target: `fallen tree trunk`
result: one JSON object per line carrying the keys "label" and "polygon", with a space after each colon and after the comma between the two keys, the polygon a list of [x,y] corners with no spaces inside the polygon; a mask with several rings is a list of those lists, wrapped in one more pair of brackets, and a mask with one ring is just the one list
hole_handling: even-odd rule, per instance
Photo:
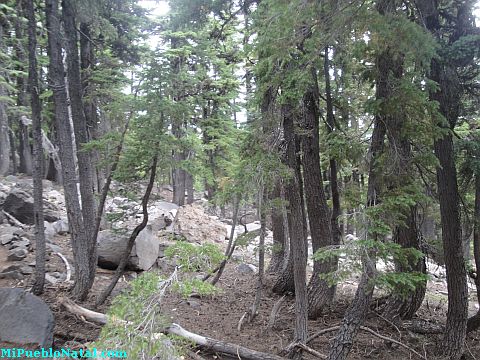
{"label": "fallen tree trunk", "polygon": [[188,331],[181,327],[180,325],[174,323],[165,330],[169,333],[176,335],[194,342],[194,343],[207,349],[231,355],[246,360],[285,360],[285,358],[275,355],[260,352],[237,345],[199,335]]}
{"label": "fallen tree trunk", "polygon": [[[174,323],[164,330],[165,333],[172,334],[182,337],[195,343],[196,345],[215,352],[219,352],[234,356],[246,360],[285,360],[285,358],[275,355],[261,352],[246,348],[242,346],[210,338],[190,332],[177,324]],[[87,309],[80,306],[68,299],[62,298],[60,301],[61,305],[67,310],[75,315],[83,317],[87,320],[103,325],[107,323],[107,315]],[[152,339],[157,339],[161,338],[162,334],[152,334]],[[124,323],[126,320],[115,319],[116,322]]]}

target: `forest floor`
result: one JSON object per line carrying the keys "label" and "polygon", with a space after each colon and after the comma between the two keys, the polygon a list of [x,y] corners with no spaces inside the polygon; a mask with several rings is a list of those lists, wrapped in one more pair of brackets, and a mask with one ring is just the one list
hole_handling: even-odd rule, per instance
{"label": "forest floor", "polygon": [[[273,276],[267,274],[265,288],[257,316],[252,323],[244,325],[241,331],[237,330],[239,320],[253,302],[255,295],[256,277],[253,273],[243,274],[236,271],[237,263],[229,263],[218,284],[221,291],[215,297],[185,299],[172,292],[166,297],[164,310],[166,315],[189,331],[264,352],[278,354],[289,344],[293,336],[294,312],[294,297],[287,298],[277,315],[274,328],[268,331],[267,326],[272,308],[280,297],[270,291]],[[99,335],[101,327],[71,314],[60,305],[60,298],[68,296],[68,285],[61,284],[48,285],[42,298],[50,305],[55,317],[55,348],[80,348],[84,342],[93,342]],[[407,345],[421,354],[427,354],[427,359],[438,359],[435,348],[442,340],[441,335],[419,335],[396,327],[388,320],[381,317],[372,309],[365,325],[379,334],[390,337]],[[349,359],[414,359],[419,357],[411,352],[392,343],[378,338],[368,333],[361,331],[357,337]],[[310,334],[340,324],[343,314],[354,294],[357,282],[353,279],[339,286],[337,290],[337,299],[333,309],[315,321],[309,321],[308,325]],[[444,323],[447,305],[446,288],[442,283],[430,281],[425,301],[418,314],[419,318],[438,324]],[[81,305],[91,309],[96,295],[107,286],[114,272],[98,268],[94,289],[89,300]],[[466,359],[480,359],[480,332],[469,334]],[[313,340],[308,346],[327,355],[330,341],[335,335],[335,330]],[[58,256],[50,255],[47,267],[60,271],[65,266]],[[136,275],[129,271],[116,288],[114,294],[125,288],[130,280]],[[56,241],[70,258],[67,237],[59,237]],[[232,359],[224,355],[199,352],[206,359]],[[0,286],[19,286],[14,280],[0,279]],[[109,302],[95,310],[106,313]],[[0,267],[2,266],[3,254],[0,246]],[[304,359],[315,359],[307,354]]]}
{"label": "forest floor", "polygon": [[[279,354],[290,342],[293,337],[294,315],[294,297],[287,298],[277,315],[274,328],[267,331],[267,326],[272,308],[280,297],[270,291],[273,280],[273,275],[267,275],[258,314],[252,323],[245,324],[241,330],[237,329],[240,318],[250,307],[254,301],[257,278],[253,272],[245,274],[236,270],[239,263],[248,263],[255,264],[253,254],[240,253],[236,262],[229,263],[217,286],[220,290],[220,294],[210,297],[185,299],[175,293],[168,293],[164,303],[165,315],[170,317],[172,321],[195,333],[267,353]],[[50,306],[55,317],[54,348],[75,348],[82,347],[84,343],[95,341],[100,333],[101,327],[76,316],[65,310],[60,303],[61,297],[68,297],[69,284],[59,282],[55,284],[47,283],[45,291],[42,297]],[[442,335],[421,335],[398,328],[380,315],[372,308],[365,326],[384,336],[392,338],[410,347],[430,359],[440,358],[435,347],[442,342]],[[391,342],[383,340],[369,333],[361,331],[356,338],[349,359],[418,359],[419,356]],[[337,287],[336,301],[333,309],[315,321],[308,321],[309,334],[340,324],[344,313],[355,292],[358,276],[354,276]],[[437,324],[444,324],[447,310],[447,292],[445,279],[433,279],[429,282],[426,298],[416,317]],[[93,305],[96,297],[107,285],[115,272],[98,268],[95,284],[88,300],[81,305],[87,308],[105,313],[110,301],[95,310]],[[480,331],[468,335],[466,359],[480,359]],[[335,331],[331,331],[313,340],[308,346],[323,354],[327,354],[330,342],[335,335]],[[60,257],[49,251],[47,258],[47,271],[65,272],[65,266]],[[57,235],[54,242],[72,264],[72,257],[68,235]],[[20,287],[29,288],[32,278],[22,280],[0,279],[0,287]],[[137,275],[133,272],[127,272],[114,290],[113,295],[117,294],[128,286],[128,282]],[[232,359],[224,355],[199,352],[204,359]],[[470,316],[477,312],[474,291],[470,291]],[[6,260],[6,250],[0,246],[0,270],[9,264]],[[29,262],[34,260],[34,254],[29,252]],[[306,355],[304,359],[315,359],[310,355]],[[377,298],[381,297],[382,293],[376,293]]]}

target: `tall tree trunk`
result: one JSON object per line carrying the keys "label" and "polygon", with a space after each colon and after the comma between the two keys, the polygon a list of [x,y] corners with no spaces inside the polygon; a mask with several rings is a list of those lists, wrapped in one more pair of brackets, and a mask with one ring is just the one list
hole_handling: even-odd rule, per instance
{"label": "tall tree trunk", "polygon": [[270,196],[270,200],[274,202],[271,208],[272,227],[273,237],[272,254],[267,272],[270,273],[276,273],[282,269],[285,252],[285,244],[286,240],[283,217],[283,209],[285,205],[283,203],[284,199],[281,194],[281,182],[277,181],[275,187]]}
{"label": "tall tree trunk", "polygon": [[[94,91],[91,83],[91,79],[94,69],[95,61],[94,48],[91,37],[90,25],[84,22],[80,23],[80,62],[84,112],[87,126],[89,140],[98,140],[102,134],[100,134],[98,123],[97,109]],[[95,149],[91,151],[92,158],[97,166],[92,166],[92,172],[93,182],[97,193],[100,192],[104,184],[106,171],[100,167],[100,156],[98,150]]]}
{"label": "tall tree trunk", "polygon": [[[307,314],[308,310],[307,303],[306,270],[307,260],[307,256],[306,235],[304,231],[304,217],[299,175],[297,170],[298,164],[295,128],[296,124],[294,110],[290,105],[282,105],[282,114],[284,131],[287,148],[287,163],[291,172],[291,176],[286,185],[286,196],[288,203],[287,209],[288,213],[288,221],[290,232],[290,243],[292,259],[294,279],[295,301],[295,321],[294,342],[305,343],[307,335]],[[294,358],[301,358],[301,354],[296,354]]]}
{"label": "tall tree trunk", "polygon": [[448,297],[448,305],[446,329],[443,344],[444,352],[452,359],[459,359],[463,354],[468,314],[468,293],[465,263],[461,233],[460,219],[459,198],[456,175],[452,135],[448,134],[443,138],[435,141],[435,154],[439,160],[439,166],[437,170],[437,178],[442,226],[442,235],[447,279]]}
{"label": "tall tree trunk", "polygon": [[[374,248],[364,249],[362,256],[363,268],[361,278],[353,301],[347,310],[335,339],[331,346],[328,360],[341,360],[346,359],[353,345],[353,341],[359,329],[363,325],[369,310],[369,306],[373,295],[376,261],[376,252]],[[384,142],[387,118],[382,114],[376,114],[369,153],[370,159],[366,208],[375,206],[379,203],[381,188],[380,171],[378,161],[379,157],[384,151]],[[376,99],[386,101],[391,95],[391,76],[396,70],[391,52],[388,48],[378,55],[376,61],[377,76],[376,83]],[[395,0],[378,0],[377,9],[381,15],[395,11]],[[370,221],[366,220],[365,235],[367,239],[378,241],[379,234],[370,229]]]}
{"label": "tall tree trunk", "polygon": [[[18,145],[17,150],[19,158],[18,171],[25,174],[30,175],[32,174],[32,153],[28,128],[23,122],[20,115],[17,122],[17,131]],[[25,65],[27,62],[26,54],[22,44],[22,39],[24,39],[24,27],[20,16],[15,20],[15,35],[17,40],[15,50],[17,61],[18,61],[17,70],[21,71],[25,71]],[[18,93],[17,98],[17,105],[20,107],[24,107],[28,106],[28,101],[26,95],[26,83],[24,75],[18,75],[16,83]],[[20,15],[24,13],[22,6],[22,1],[17,1],[16,11]]]}
{"label": "tall tree trunk", "polygon": [[[475,282],[476,288],[477,302],[480,306],[480,177],[477,173],[475,176],[475,197],[474,220],[474,236],[473,240],[474,250],[474,255],[476,274]],[[480,307],[476,314],[468,319],[467,326],[467,332],[476,331],[480,326]]]}
{"label": "tall tree trunk", "polygon": [[37,68],[36,53],[37,44],[36,35],[36,24],[33,0],[26,0],[26,13],[28,20],[28,58],[29,62],[28,79],[28,85],[31,98],[31,104],[34,139],[34,155],[33,184],[35,236],[36,244],[35,253],[36,257],[35,274],[35,282],[33,286],[33,292],[38,295],[43,292],[45,279],[45,257],[46,249],[44,227],[43,200],[43,186],[42,182],[43,172],[43,156],[41,120],[41,105],[39,95],[39,85]]}
{"label": "tall tree trunk", "polygon": [[[341,237],[342,233],[339,224],[338,219],[341,215],[340,198],[338,180],[337,160],[331,156],[329,160],[330,170],[330,184],[332,200],[331,225],[332,244],[336,245],[340,244]],[[327,133],[330,134],[335,130],[335,123],[332,94],[330,80],[330,72],[329,49],[328,47],[325,48],[324,65],[325,88],[327,115]]]}
{"label": "tall tree trunk", "polygon": [[[364,249],[365,253],[361,254],[363,267],[360,281],[354,299],[345,313],[341,326],[331,346],[328,358],[330,360],[341,360],[346,359],[353,345],[353,341],[359,329],[363,324],[369,311],[369,306],[373,295],[374,287],[373,283],[376,270],[376,255],[374,249]],[[378,117],[376,117],[369,151],[371,156],[368,181],[367,200],[367,207],[371,207],[377,204],[379,196],[379,174],[377,160],[383,151],[384,143],[384,139],[386,131],[384,122]],[[365,232],[365,236],[376,238],[374,233],[369,232],[369,225],[367,221]]]}
{"label": "tall tree trunk", "polygon": [[78,250],[87,254],[88,261],[86,278],[82,282],[76,281],[74,292],[77,294],[87,294],[94,282],[97,263],[97,245],[94,239],[96,212],[94,193],[92,158],[92,153],[84,148],[88,141],[87,127],[82,98],[82,85],[80,71],[78,40],[75,18],[75,9],[72,0],[62,0],[63,17],[66,41],[68,86],[77,152],[79,177],[83,219],[87,238],[87,242],[78,244]]}
{"label": "tall tree trunk", "polygon": [[[185,203],[185,188],[186,176],[185,172],[182,168],[182,162],[185,158],[184,150],[181,144],[181,140],[184,136],[183,123],[182,117],[178,115],[173,119],[172,128],[172,134],[177,141],[178,146],[173,149],[173,163],[174,161],[173,170],[173,202],[182,207]],[[182,97],[183,85],[180,79],[183,66],[184,58],[180,56],[174,58],[171,64],[172,72],[176,78],[173,85],[174,101],[181,101]],[[172,37],[171,44],[172,49],[178,49],[180,45],[180,39]]]}
{"label": "tall tree trunk", "polygon": [[88,239],[85,227],[77,189],[77,181],[75,165],[75,156],[73,148],[72,131],[70,124],[67,103],[67,95],[64,76],[65,72],[62,54],[60,20],[58,9],[58,0],[45,0],[45,10],[47,23],[49,55],[50,60],[49,69],[49,86],[53,93],[54,109],[62,168],[62,174],[67,213],[70,227],[72,247],[75,264],[75,277],[74,296],[79,300],[84,300],[88,293],[88,287],[84,285],[90,283],[89,254],[85,251],[81,251],[80,244],[88,244]]}
{"label": "tall tree trunk", "polygon": [[[319,124],[319,114],[317,105],[318,101],[318,88],[315,71],[312,68],[312,84],[303,97],[303,123],[301,124],[303,132],[302,140],[302,152],[303,174],[305,189],[305,196],[311,235],[313,253],[324,247],[332,245],[333,242],[330,219],[331,214],[326,201],[320,165]],[[316,319],[325,307],[332,304],[336,287],[329,285],[327,281],[320,278],[320,275],[334,271],[336,261],[314,261],[313,273],[308,286],[308,314],[310,318]]]}
{"label": "tall tree trunk", "polygon": [[194,191],[193,176],[190,172],[186,172],[185,174],[186,178],[185,183],[186,183],[187,197],[187,204],[192,204],[194,201]]}
{"label": "tall tree trunk", "polygon": [[[0,176],[4,176],[8,174],[10,167],[10,148],[9,125],[7,113],[7,106],[5,100],[8,94],[5,88],[1,82],[5,80],[5,74],[0,74],[0,142]],[[0,19],[0,50],[3,54],[5,51],[5,46],[4,42],[6,38],[5,35],[5,29],[6,25],[3,20]]]}
{"label": "tall tree trunk", "polygon": [[[461,59],[451,55],[451,49],[443,51],[440,59],[434,58],[431,63],[429,78],[438,84],[438,88],[430,92],[430,98],[439,103],[439,111],[446,121],[440,121],[438,127],[449,131],[442,138],[435,140],[434,146],[435,154],[439,161],[439,166],[437,170],[437,181],[442,229],[442,237],[447,279],[448,297],[448,304],[446,328],[441,348],[444,355],[451,359],[459,359],[463,354],[466,335],[468,312],[468,293],[465,262],[462,242],[458,187],[452,134],[449,130],[454,128],[458,120],[461,106],[461,97],[464,91],[458,75],[458,68],[465,66],[465,62],[473,63],[473,58]],[[468,2],[456,2],[452,5],[455,12],[451,17],[441,20],[438,2],[433,0],[417,1],[417,6],[421,12],[423,22],[428,30],[443,43],[443,33],[449,34],[447,47],[472,30],[472,4]]]}
{"label": "tall tree trunk", "polygon": [[[404,123],[406,120],[402,114],[398,114],[387,123],[387,131],[389,142],[391,164],[393,164],[393,168],[389,169],[389,173],[393,174],[391,181],[386,181],[392,191],[399,188],[407,186],[414,180],[411,174],[413,171],[411,163],[412,157],[409,140],[403,134]],[[426,281],[414,290],[402,295],[393,294],[386,303],[384,310],[384,316],[390,319],[411,319],[422,304],[426,290]],[[417,214],[416,206],[412,206],[401,213],[405,219],[403,224],[397,225],[393,234],[393,240],[405,249],[410,248],[420,250],[420,237],[417,229],[416,212]],[[415,272],[426,273],[426,268],[425,259],[423,256],[419,261],[408,260],[406,264],[396,261],[396,271],[404,273]],[[402,69],[402,64],[398,63],[397,69]]]}

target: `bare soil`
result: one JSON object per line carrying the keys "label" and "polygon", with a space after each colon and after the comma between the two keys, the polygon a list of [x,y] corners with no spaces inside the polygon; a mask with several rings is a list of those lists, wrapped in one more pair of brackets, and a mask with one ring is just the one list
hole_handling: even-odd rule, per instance
{"label": "bare soil", "polygon": [[[229,263],[219,283],[220,293],[213,297],[185,299],[174,293],[168,294],[165,300],[165,314],[186,329],[199,334],[265,352],[279,354],[290,342],[293,336],[294,312],[294,297],[288,298],[281,308],[277,317],[274,330],[266,331],[271,309],[280,297],[270,291],[273,275],[267,275],[263,295],[258,314],[253,323],[247,324],[239,331],[237,329],[239,320],[252,304],[255,296],[256,276],[252,274],[243,275],[236,271],[237,263]],[[55,317],[54,348],[77,348],[88,342],[94,341],[99,335],[101,327],[71,314],[61,307],[59,303],[60,298],[69,296],[69,284],[59,283],[54,285],[48,284],[42,297],[50,306]],[[436,351],[436,346],[442,342],[441,335],[421,335],[398,329],[390,321],[379,316],[372,310],[365,325],[378,333],[406,344],[421,354],[427,354],[427,359],[437,359],[441,357]],[[414,359],[418,356],[390,342],[378,338],[368,333],[360,332],[356,339],[349,359]],[[319,330],[339,325],[343,315],[356,289],[356,278],[352,279],[338,286],[336,303],[333,309],[315,321],[309,321],[309,333],[313,334]],[[418,313],[418,317],[437,323],[445,323],[447,300],[445,282],[430,281],[426,298],[422,307]],[[106,312],[109,302],[97,309],[94,308],[95,298],[108,284],[113,275],[113,271],[98,269],[97,275],[93,290],[88,301],[80,305],[101,312]],[[480,331],[468,335],[466,359],[480,359]],[[329,332],[311,342],[309,346],[323,354],[327,354],[330,343],[336,332]],[[55,253],[49,252],[47,266],[48,271],[65,272],[65,265]],[[27,277],[23,280],[0,279],[0,287],[17,287],[30,288],[32,279]],[[68,236],[56,236],[55,241],[70,262],[72,258]],[[135,277],[135,273],[126,273],[115,289],[113,295],[117,294],[128,285],[128,281]],[[232,359],[224,355],[208,353],[195,349],[204,359]],[[6,261],[6,250],[0,246],[0,270],[14,263]],[[475,312],[476,299],[472,298],[470,314]],[[34,260],[33,253],[29,253],[28,263]],[[315,359],[310,355],[305,355],[305,359]]]}

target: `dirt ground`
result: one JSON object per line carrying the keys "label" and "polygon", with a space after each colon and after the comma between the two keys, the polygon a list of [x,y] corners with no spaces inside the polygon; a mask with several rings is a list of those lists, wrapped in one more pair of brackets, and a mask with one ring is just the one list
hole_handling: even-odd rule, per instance
{"label": "dirt ground", "polygon": [[[171,319],[189,331],[264,352],[279,354],[290,342],[293,336],[294,312],[294,301],[293,297],[287,299],[279,311],[273,330],[266,330],[271,310],[279,296],[270,292],[273,276],[266,276],[265,287],[258,315],[253,322],[244,326],[241,331],[237,330],[239,320],[252,303],[255,295],[256,278],[254,274],[241,274],[236,271],[237,263],[230,263],[218,284],[221,291],[219,295],[207,298],[193,298],[190,303],[176,294],[168,294],[165,303],[165,312]],[[68,284],[61,283],[53,285],[48,284],[42,297],[50,306],[55,316],[54,348],[74,348],[81,347],[83,343],[94,341],[101,330],[99,326],[71,314],[62,308],[59,302],[62,297],[68,297]],[[372,311],[365,325],[378,333],[406,344],[421,354],[427,354],[428,359],[441,358],[434,348],[441,342],[441,335],[421,335],[398,329],[390,322]],[[394,344],[362,331],[357,337],[349,359],[414,359],[419,357],[411,352]],[[356,283],[353,279],[338,286],[336,306],[328,313],[316,320],[308,323],[309,333],[312,334],[320,330],[338,325],[355,291]],[[446,312],[446,291],[445,284],[431,281],[424,304],[418,313],[418,317],[436,323],[444,323]],[[92,309],[96,295],[107,286],[114,272],[99,268],[90,300],[80,305]],[[480,331],[468,335],[466,359],[480,359]],[[330,343],[336,332],[329,332],[311,342],[309,346],[323,354],[327,354]],[[47,270],[65,272],[65,265],[58,256],[50,252],[48,256]],[[0,279],[0,287],[23,287],[28,289],[31,283],[31,277],[21,281]],[[55,243],[61,247],[68,260],[72,261],[68,236],[56,236]],[[128,285],[128,281],[134,277],[134,273],[127,273],[114,290],[114,295]],[[226,355],[197,352],[206,359],[232,359]],[[6,252],[0,246],[0,269],[6,265]],[[96,311],[106,312],[108,302]],[[304,359],[315,359],[310,355],[306,355]],[[29,262],[34,260],[31,252]],[[471,299],[471,305],[475,304],[475,299]]]}

